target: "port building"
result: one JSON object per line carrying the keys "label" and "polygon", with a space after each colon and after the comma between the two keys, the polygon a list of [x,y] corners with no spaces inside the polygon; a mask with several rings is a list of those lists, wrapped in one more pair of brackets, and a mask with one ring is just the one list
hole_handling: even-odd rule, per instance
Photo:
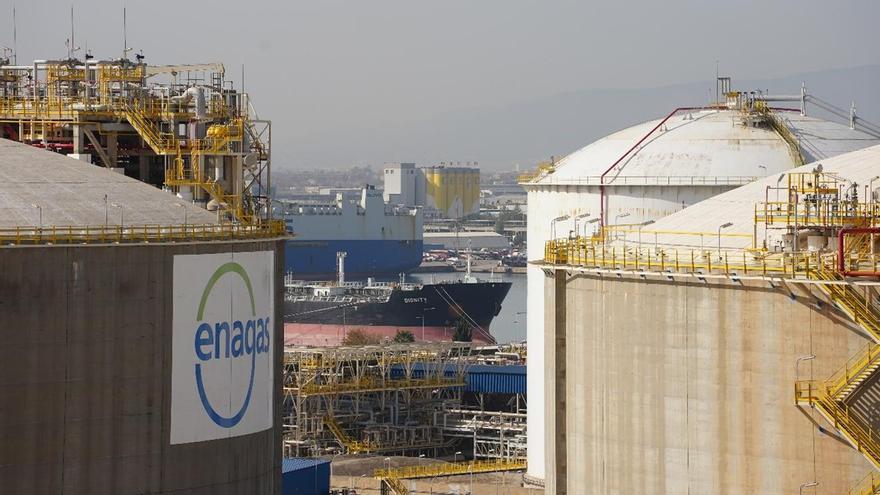
{"label": "port building", "polygon": [[243,224],[217,220],[219,215],[145,183],[101,167],[21,143],[0,138],[0,324],[4,328],[0,351],[0,488],[3,493],[60,494],[281,493],[280,379],[282,349],[281,290],[285,232],[282,222]]}
{"label": "port building", "polygon": [[618,227],[614,241],[600,242],[582,236],[548,241],[543,261],[537,265],[545,282],[545,384],[546,484],[548,493],[806,493],[876,493],[880,485],[880,423],[877,416],[880,321],[878,286],[880,275],[880,145],[793,168],[705,200],[644,227]]}
{"label": "port building", "polygon": [[[798,95],[773,95],[732,91],[728,77],[719,79],[719,89],[724,101],[706,107],[676,108],[662,118],[625,129],[598,140],[562,158],[543,164],[536,171],[522,175],[519,182],[528,190],[528,252],[530,261],[542,261],[547,240],[580,237],[610,242],[623,235],[619,229],[633,229],[633,235],[647,234],[653,222],[706,199],[755,181],[759,177],[779,174],[802,164],[835,156],[841,153],[880,144],[880,128],[801,89]],[[548,473],[545,460],[559,444],[552,442],[556,402],[553,389],[547,388],[558,346],[544,325],[558,311],[550,301],[544,272],[534,265],[528,268],[529,407],[528,412],[529,457],[527,481],[541,484]]]}
{"label": "port building", "polygon": [[389,203],[424,207],[426,215],[454,219],[458,219],[479,213],[480,201],[480,172],[476,166],[455,166],[443,164],[429,167],[418,167],[413,163],[392,163],[386,165],[383,172],[384,182],[384,200]]}

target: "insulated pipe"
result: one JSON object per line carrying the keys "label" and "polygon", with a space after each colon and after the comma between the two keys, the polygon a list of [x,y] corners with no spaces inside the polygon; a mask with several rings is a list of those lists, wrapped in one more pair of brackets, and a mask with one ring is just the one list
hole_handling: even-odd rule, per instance
{"label": "insulated pipe", "polygon": [[838,270],[841,275],[846,276],[853,276],[857,277],[862,276],[880,276],[880,272],[874,271],[850,271],[846,269],[844,254],[844,241],[846,234],[880,234],[880,228],[876,227],[870,228],[865,227],[861,228],[847,228],[841,229],[838,235]]}
{"label": "insulated pipe", "polygon": [[605,218],[605,191],[604,178],[609,173],[629,155],[634,150],[650,137],[653,133],[677,113],[681,111],[693,111],[718,109],[718,107],[679,107],[672,111],[644,136],[630,148],[607,169],[600,175],[600,217],[599,215],[600,228],[604,234]]}

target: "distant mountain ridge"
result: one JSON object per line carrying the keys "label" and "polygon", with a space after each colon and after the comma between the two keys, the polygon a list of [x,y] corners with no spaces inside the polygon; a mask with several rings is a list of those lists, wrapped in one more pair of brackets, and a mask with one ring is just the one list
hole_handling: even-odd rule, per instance
{"label": "distant mountain ridge", "polygon": [[[488,170],[511,169],[517,163],[523,170],[533,168],[538,161],[570,153],[605,135],[638,123],[662,117],[676,107],[704,105],[714,98],[714,82],[705,81],[694,83],[644,89],[602,89],[564,93],[503,106],[479,108],[435,115],[414,124],[364,129],[341,129],[332,136],[313,136],[308,143],[298,143],[294,162],[321,165],[368,163],[376,164],[388,161],[415,161],[421,164],[431,164],[442,161],[478,160],[481,167]],[[761,89],[777,94],[799,94],[802,80],[806,82],[808,92],[847,110],[855,100],[858,116],[880,124],[880,64],[850,68],[810,72],[776,79],[733,81],[733,89],[747,91]],[[819,115],[818,109],[808,107],[808,113]]]}

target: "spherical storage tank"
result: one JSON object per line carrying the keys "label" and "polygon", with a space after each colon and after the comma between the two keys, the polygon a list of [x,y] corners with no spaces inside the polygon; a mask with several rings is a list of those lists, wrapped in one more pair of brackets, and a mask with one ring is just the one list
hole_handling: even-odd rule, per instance
{"label": "spherical storage tank", "polygon": [[151,186],[90,164],[20,144],[0,139],[0,324],[4,330],[0,351],[0,493],[57,494],[276,494],[280,492],[279,380],[281,353],[280,283],[283,263],[283,229],[270,226],[253,228],[217,223],[217,216]]}
{"label": "spherical storage tank", "polygon": [[[800,163],[879,143],[875,138],[846,126],[794,112],[779,112],[773,117],[755,117],[739,108],[679,109],[663,119],[646,122],[612,134],[580,149],[521,182],[528,192],[528,260],[543,259],[545,242],[552,238],[595,233],[600,225],[637,229],[639,225],[673,213],[699,201],[750,182],[756,178],[782,172]],[[545,373],[553,373],[545,356],[554,343],[545,341],[544,327],[546,315],[544,276],[540,269],[530,265],[528,272],[528,339],[529,353],[528,382],[530,407],[528,413],[528,479],[540,483],[545,478],[545,456],[552,456],[545,449],[545,441],[554,434],[549,428],[555,413],[555,391],[545,389]]]}

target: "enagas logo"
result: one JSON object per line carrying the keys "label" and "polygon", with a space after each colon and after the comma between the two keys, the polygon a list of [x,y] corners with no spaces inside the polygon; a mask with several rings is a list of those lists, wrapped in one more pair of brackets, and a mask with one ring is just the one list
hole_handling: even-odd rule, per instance
{"label": "enagas logo", "polygon": [[[224,428],[230,428],[238,424],[247,411],[253,390],[256,361],[258,355],[268,353],[270,345],[269,330],[270,316],[257,317],[253,288],[248,274],[239,263],[229,262],[219,267],[210,278],[203,291],[197,314],[198,325],[195,331],[194,348],[197,361],[193,370],[200,400],[206,412],[213,422]],[[211,361],[225,359],[246,359],[250,361],[250,368],[247,389],[243,402],[233,415],[225,416],[217,411],[207,396],[202,369],[202,365]],[[221,277],[228,274],[232,276],[238,276],[245,285],[249,296],[251,317],[245,321],[240,320],[216,322],[204,322],[205,307],[214,287]]]}
{"label": "enagas logo", "polygon": [[171,427],[171,444],[178,444],[244,435],[271,428],[274,416],[272,329],[274,314],[274,251],[174,256]]}

